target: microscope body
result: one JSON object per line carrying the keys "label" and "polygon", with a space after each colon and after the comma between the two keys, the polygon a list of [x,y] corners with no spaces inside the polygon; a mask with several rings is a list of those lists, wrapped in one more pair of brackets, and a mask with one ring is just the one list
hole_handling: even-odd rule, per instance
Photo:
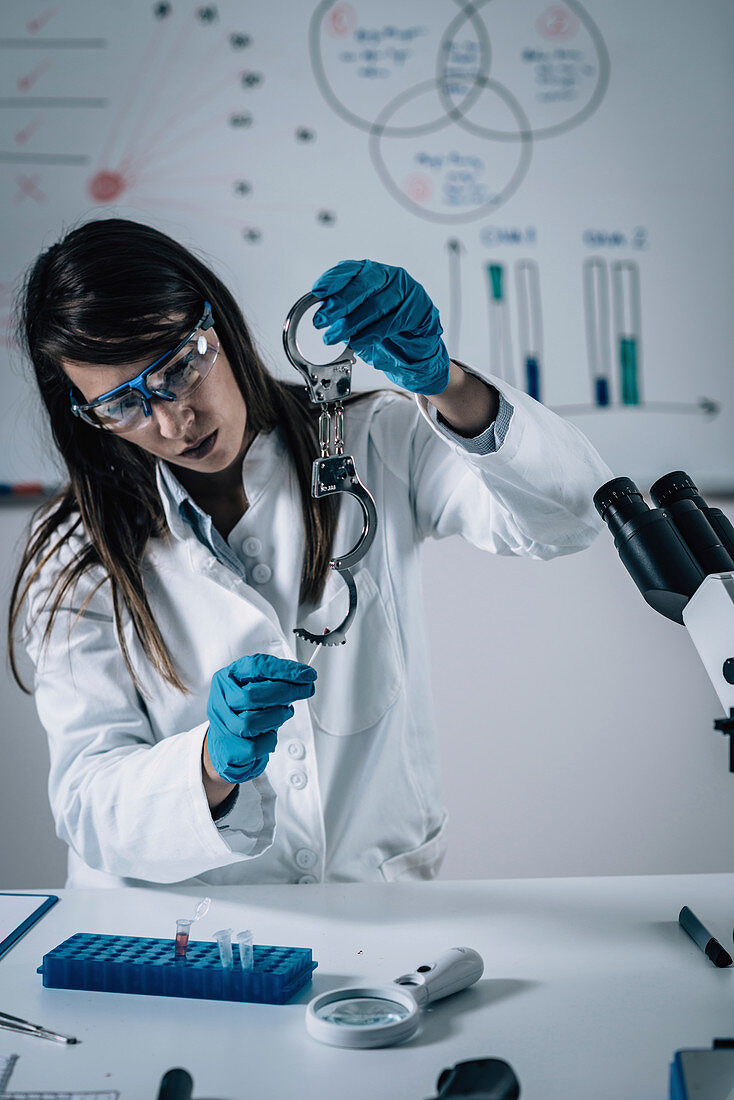
{"label": "microscope body", "polygon": [[621,560],[648,604],[664,616],[685,626],[728,717],[715,720],[714,727],[730,737],[730,771],[734,773],[734,529],[719,509],[709,508],[688,476],[680,470],[658,480],[650,490],[657,508],[649,508],[633,481],[627,478],[616,478],[601,487],[594,496],[594,504],[612,533]]}
{"label": "microscope body", "polygon": [[721,732],[730,736],[730,751],[729,770],[734,774],[734,572],[708,575],[683,609],[683,622],[728,717],[715,720],[714,727]]}

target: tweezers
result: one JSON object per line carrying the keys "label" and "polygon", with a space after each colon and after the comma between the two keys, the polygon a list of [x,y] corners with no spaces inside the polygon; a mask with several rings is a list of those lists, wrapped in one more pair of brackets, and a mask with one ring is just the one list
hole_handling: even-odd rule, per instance
{"label": "tweezers", "polygon": [[20,1034],[24,1034],[67,1044],[77,1044],[78,1039],[57,1033],[41,1026],[0,1011],[0,1027]]}

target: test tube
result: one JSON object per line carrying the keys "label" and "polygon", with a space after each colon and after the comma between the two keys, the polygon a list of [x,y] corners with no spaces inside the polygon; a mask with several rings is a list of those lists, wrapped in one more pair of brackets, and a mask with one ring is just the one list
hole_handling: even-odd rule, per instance
{"label": "test tube", "polygon": [[249,930],[237,933],[237,937],[241,966],[242,971],[253,969],[253,933]]}
{"label": "test tube", "polygon": [[214,933],[214,937],[217,941],[219,948],[220,958],[222,967],[226,970],[233,970],[232,929],[228,928]]}
{"label": "test tube", "polygon": [[490,333],[490,368],[493,374],[513,384],[514,380],[510,328],[503,283],[504,269],[500,264],[486,264],[489,291]]}
{"label": "test tube", "polygon": [[608,273],[606,262],[599,258],[590,258],[584,262],[583,281],[587,350],[592,382],[594,403],[599,406],[608,406],[610,402],[609,380],[610,368],[609,338],[610,334]]}
{"label": "test tube", "polygon": [[540,368],[542,341],[542,321],[540,299],[539,272],[537,262],[530,260],[523,260],[516,263],[515,271],[516,279],[520,352],[521,359],[525,366],[527,393],[536,400],[540,401]]}
{"label": "test tube", "polygon": [[612,264],[612,290],[615,330],[620,360],[621,400],[624,405],[637,405],[641,404],[639,371],[640,365],[640,326],[641,328],[639,268],[636,263],[629,261],[620,261]]}
{"label": "test tube", "polygon": [[211,898],[205,897],[198,902],[194,915],[191,919],[183,918],[177,920],[177,924],[175,942],[174,957],[184,959],[186,958],[191,925],[198,920],[208,912],[211,902]]}
{"label": "test tube", "polygon": [[190,927],[193,922],[189,919],[179,919],[176,923],[175,950],[174,954],[176,958],[185,958],[189,941]]}
{"label": "test tube", "polygon": [[176,923],[176,930],[174,958],[186,958],[187,949],[188,945],[191,925],[194,921],[190,919],[179,919]]}

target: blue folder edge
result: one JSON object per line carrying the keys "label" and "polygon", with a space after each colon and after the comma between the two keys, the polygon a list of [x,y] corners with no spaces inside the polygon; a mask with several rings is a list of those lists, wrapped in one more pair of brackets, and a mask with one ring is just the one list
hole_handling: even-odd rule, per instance
{"label": "blue folder edge", "polygon": [[[701,1078],[707,1076],[700,1063],[692,1070],[683,1063],[687,1055],[704,1055],[707,1067],[713,1068],[713,1061],[717,1055],[734,1054],[734,1039],[715,1039],[711,1048],[685,1048],[675,1052],[673,1061],[670,1066],[670,1091],[669,1100],[693,1100],[694,1095],[702,1100],[713,1095],[724,1096],[719,1087],[723,1082],[721,1072],[726,1068],[722,1065],[711,1077],[715,1084]],[[733,1067],[730,1066],[726,1088],[730,1091],[734,1080]],[[727,1097],[732,1092],[727,1091]]]}
{"label": "blue folder edge", "polygon": [[684,1052],[680,1050],[674,1053],[674,1059],[670,1066],[670,1100],[688,1100],[688,1094],[685,1083],[685,1077],[680,1055]]}
{"label": "blue folder edge", "polygon": [[29,916],[4,939],[0,943],[0,959],[23,936],[51,907],[59,901],[58,895],[50,895],[27,894],[17,891],[0,892],[0,898],[7,896],[37,898],[42,902]]}

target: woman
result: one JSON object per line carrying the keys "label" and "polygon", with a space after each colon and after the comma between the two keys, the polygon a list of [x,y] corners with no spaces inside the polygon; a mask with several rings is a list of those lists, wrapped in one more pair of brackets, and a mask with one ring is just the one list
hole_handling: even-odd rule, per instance
{"label": "woman", "polygon": [[355,570],[359,606],[345,646],[314,648],[292,634],[296,624],[319,633],[343,618],[345,589],[328,565],[331,554],[355,544],[362,523],[356,508],[310,497],[311,464],[318,453],[315,412],[302,386],[279,383],[265,371],[231,293],[199,259],[158,230],[112,218],[80,226],[39,257],[29,272],[22,301],[22,332],[69,482],[35,523],[13,593],[10,630],[24,611],[24,642],[35,665],[35,698],[50,744],[50,798],[58,832],[69,846],[69,886],[201,881],[221,884],[426,878],[436,874],[446,847],[419,572],[421,541],[456,533],[489,552],[547,558],[587,547],[600,527],[590,498],[610,472],[580,432],[519,391],[448,361],[436,308],[406,271],[367,261],[338,263],[313,285],[326,342],[348,341],[358,354],[414,396],[386,389],[347,402],[344,432],[359,475],[377,501],[378,537]]}

